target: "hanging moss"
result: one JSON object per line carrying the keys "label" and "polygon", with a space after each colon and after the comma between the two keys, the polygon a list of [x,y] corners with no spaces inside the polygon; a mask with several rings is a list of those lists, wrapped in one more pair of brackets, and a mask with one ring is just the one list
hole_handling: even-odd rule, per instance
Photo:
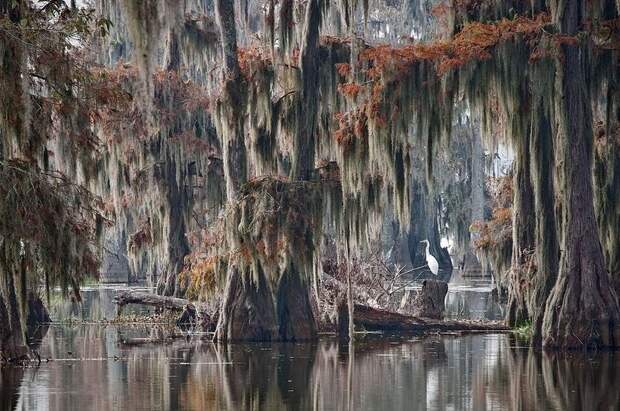
{"label": "hanging moss", "polygon": [[25,315],[27,294],[42,287],[49,292],[51,286],[61,286],[66,293],[69,289],[79,301],[79,284],[84,275],[96,275],[98,265],[97,244],[105,219],[101,200],[89,191],[94,177],[98,156],[98,142],[92,131],[91,91],[89,86],[93,80],[88,70],[88,63],[82,60],[77,46],[92,35],[89,24],[96,24],[90,12],[62,6],[41,9],[26,1],[0,3],[0,82],[4,91],[0,103],[0,216],[0,310],[3,320],[0,326],[0,349],[3,359],[19,360],[20,355],[25,353]]}
{"label": "hanging moss", "polygon": [[[337,162],[339,185],[321,200],[338,226],[339,242],[349,252],[358,251],[375,235],[383,213],[389,206],[400,223],[409,221],[411,174],[416,159],[425,159],[427,186],[435,179],[438,154],[453,142],[452,134],[457,103],[464,98],[480,116],[486,146],[493,147],[508,142],[517,154],[515,174],[514,222],[505,211],[496,219],[511,223],[512,235],[497,242],[497,249],[490,250],[500,279],[513,285],[511,295],[524,316],[540,317],[540,309],[555,278],[556,238],[566,227],[567,209],[552,210],[548,204],[556,201],[550,192],[563,196],[570,187],[561,167],[554,171],[549,163],[561,164],[562,146],[551,137],[566,132],[553,121],[560,111],[558,89],[548,86],[559,81],[557,63],[562,61],[565,49],[578,45],[581,38],[553,24],[558,14],[544,2],[458,2],[447,12],[455,33],[448,41],[370,47],[356,40],[318,36],[331,31],[319,24],[339,13],[351,27],[357,20],[358,2],[340,2],[334,7],[318,1],[307,2],[305,12],[293,2],[270,4],[271,47],[262,47],[260,38],[251,43],[247,35],[251,22],[248,3],[238,4],[243,23],[237,33],[233,6],[219,13],[225,80],[205,74],[219,62],[209,60],[208,53],[197,46],[181,45],[183,36],[177,25],[162,29],[170,37],[169,54],[174,62],[190,55],[203,56],[190,72],[209,92],[223,91],[210,107],[223,154],[223,168],[228,200],[235,199],[243,183],[252,176],[277,175],[312,181],[318,165]],[[165,137],[170,128],[146,133],[158,137],[144,145],[151,159],[165,159],[165,165],[152,168],[163,182],[160,194],[182,189],[186,180],[185,153],[168,152]],[[599,53],[594,58],[592,78],[601,90],[608,90],[617,73],[609,71],[609,41],[594,33]],[[161,241],[172,212],[168,204],[151,219],[155,241]],[[596,176],[599,189],[597,205],[607,211],[605,187],[610,178],[598,168]],[[618,10],[597,4],[589,6],[588,13],[603,20],[616,18]],[[603,101],[607,136],[614,105]],[[605,234],[605,249],[614,250],[615,231]],[[142,35],[162,30],[156,25],[142,28]],[[129,172],[117,172],[117,181],[127,180]],[[237,267],[236,277],[243,278],[248,270]],[[373,5],[364,1],[362,14],[372,10]],[[174,104],[163,96],[154,95],[174,109]],[[265,276],[262,265],[252,275]],[[149,10],[137,9],[131,12],[134,17]],[[508,277],[507,262],[512,260],[512,274]],[[141,159],[141,168],[151,166]],[[530,283],[544,284],[540,287],[529,287]],[[536,220],[526,218],[535,211]],[[237,37],[244,47],[237,49]],[[273,53],[276,43],[281,53]],[[601,149],[600,161],[607,156]],[[599,32],[613,28],[604,25]]]}
{"label": "hanging moss", "polygon": [[[288,182],[280,179],[262,178],[250,182],[241,189],[239,200],[232,203],[225,213],[222,235],[227,239],[223,244],[228,253],[228,275],[217,338],[224,340],[294,340],[314,338],[316,334],[316,325],[310,302],[310,284],[313,280],[315,259],[321,237],[322,211],[320,188],[316,183],[304,182]],[[258,318],[254,317],[257,312],[262,314]]]}

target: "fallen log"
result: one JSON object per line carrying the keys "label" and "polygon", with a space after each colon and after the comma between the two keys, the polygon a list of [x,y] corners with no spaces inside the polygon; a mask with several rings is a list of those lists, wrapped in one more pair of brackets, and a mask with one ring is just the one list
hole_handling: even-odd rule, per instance
{"label": "fallen log", "polygon": [[219,316],[218,309],[214,313],[210,313],[206,304],[194,303],[186,299],[173,297],[162,296],[150,293],[131,290],[118,291],[112,300],[118,307],[118,315],[120,315],[124,306],[130,304],[143,305],[155,307],[162,310],[165,309],[184,312],[178,320],[178,325],[187,325],[187,317],[191,312],[195,313],[192,323],[199,325],[204,331],[210,332],[214,332],[216,327]]}
{"label": "fallen log", "polygon": [[[439,320],[412,316],[384,310],[374,308],[360,304],[354,304],[354,324],[358,330],[372,331],[395,332],[406,334],[414,334],[432,332],[466,332],[495,331],[500,332],[509,330],[511,329],[502,323],[498,322],[461,321],[451,320]],[[344,326],[348,323],[348,315],[346,301],[342,300],[338,306],[338,319],[343,322],[338,325],[338,329],[342,331]]]}
{"label": "fallen log", "polygon": [[161,309],[166,309],[179,311],[183,311],[187,305],[193,305],[189,300],[175,297],[162,296],[150,293],[131,290],[124,291],[120,291],[114,296],[113,301],[119,307],[119,314],[125,305],[132,304],[152,306]]}

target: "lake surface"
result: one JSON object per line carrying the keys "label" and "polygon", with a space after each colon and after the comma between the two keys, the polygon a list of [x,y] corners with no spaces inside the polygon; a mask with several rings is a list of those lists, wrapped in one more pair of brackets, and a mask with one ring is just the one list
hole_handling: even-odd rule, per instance
{"label": "lake surface", "polygon": [[[618,410],[620,406],[620,353],[608,352],[590,353],[548,354],[533,352],[511,335],[501,334],[459,336],[449,335],[410,339],[366,337],[356,342],[353,348],[327,337],[313,344],[214,344],[203,339],[201,335],[189,335],[164,345],[128,346],[120,342],[129,338],[171,334],[171,329],[140,325],[57,324],[50,327],[42,342],[39,351],[42,357],[52,359],[35,368],[13,368],[0,370],[0,410],[37,410],[379,410]],[[85,302],[78,308],[59,302],[53,304],[52,315],[106,319],[115,316],[115,308],[109,301],[115,292],[114,287],[85,289]],[[484,304],[468,312],[484,312]],[[476,304],[486,299],[482,296],[475,295]]]}

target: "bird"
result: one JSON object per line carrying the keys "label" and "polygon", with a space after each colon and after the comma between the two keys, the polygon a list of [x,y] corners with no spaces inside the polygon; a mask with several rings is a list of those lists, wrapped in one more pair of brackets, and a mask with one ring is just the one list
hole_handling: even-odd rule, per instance
{"label": "bird", "polygon": [[430,244],[428,240],[423,240],[422,243],[426,243],[426,260],[429,268],[431,272],[435,275],[439,274],[438,273],[439,268],[438,263],[434,256],[430,254],[429,250],[430,246]]}

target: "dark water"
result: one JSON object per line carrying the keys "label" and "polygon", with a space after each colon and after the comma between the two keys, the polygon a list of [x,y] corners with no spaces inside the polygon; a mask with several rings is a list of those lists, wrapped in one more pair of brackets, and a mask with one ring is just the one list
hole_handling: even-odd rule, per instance
{"label": "dark water", "polygon": [[[142,326],[64,325],[51,326],[40,347],[41,357],[53,359],[37,368],[1,370],[0,375],[0,409],[41,410],[265,410],[618,410],[620,406],[620,353],[601,352],[593,354],[542,354],[531,351],[510,335],[431,336],[423,339],[389,340],[368,337],[356,343],[353,351],[330,338],[324,338],[314,344],[243,344],[219,345],[204,341],[197,334],[163,345],[127,346],[119,343],[126,338],[170,333],[171,330]],[[81,315],[99,315],[105,318],[114,314],[114,307],[103,302],[90,304],[90,311],[78,310]],[[105,292],[93,295],[106,296]]]}

